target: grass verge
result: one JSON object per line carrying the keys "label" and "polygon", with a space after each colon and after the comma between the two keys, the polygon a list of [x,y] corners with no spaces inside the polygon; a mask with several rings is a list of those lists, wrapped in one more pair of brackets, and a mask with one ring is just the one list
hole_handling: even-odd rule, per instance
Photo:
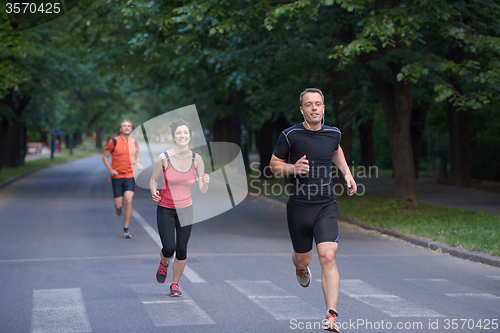
{"label": "grass verge", "polygon": [[26,172],[32,170],[45,167],[52,165],[86,157],[96,154],[101,153],[102,155],[102,149],[100,150],[94,150],[83,152],[74,153],[73,155],[66,155],[54,157],[54,159],[50,159],[50,157],[40,159],[26,162],[25,165],[21,166],[17,168],[2,168],[0,175],[0,183],[1,183],[11,178]]}
{"label": "grass verge", "polygon": [[[339,204],[339,214],[358,220],[371,225],[394,230],[409,236],[412,235],[429,239],[450,246],[462,248],[466,250],[483,252],[495,256],[500,256],[500,216],[475,211],[431,205],[420,202],[420,208],[416,211],[409,211],[398,207],[394,197],[381,196],[366,194],[362,196],[356,196],[350,197],[346,196],[336,197]],[[261,194],[265,196],[277,196],[289,198],[282,190],[287,181],[283,178],[259,179],[257,170],[252,170],[248,177],[249,189],[252,193]]]}
{"label": "grass verge", "polygon": [[362,196],[349,197],[345,196],[337,198],[339,205],[339,213],[348,217],[376,226],[397,231],[406,235],[413,235],[430,239],[437,242],[472,251],[477,251],[500,257],[500,216],[493,215],[483,212],[437,206],[419,202],[419,210],[412,212],[398,207],[394,198],[366,194]]}

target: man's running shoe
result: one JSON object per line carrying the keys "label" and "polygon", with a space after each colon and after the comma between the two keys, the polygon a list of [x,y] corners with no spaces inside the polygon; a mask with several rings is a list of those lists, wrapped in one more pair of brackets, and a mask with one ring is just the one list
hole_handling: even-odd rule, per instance
{"label": "man's running shoe", "polygon": [[129,230],[127,229],[125,230],[124,231],[124,235],[123,233],[124,238],[132,238],[132,236]]}
{"label": "man's running shoe", "polygon": [[119,209],[115,207],[116,209],[116,213],[119,217],[122,213],[122,208]]}
{"label": "man's running shoe", "polygon": [[159,283],[164,283],[166,279],[167,276],[168,262],[167,265],[163,265],[161,259],[160,259],[157,272],[156,273],[156,278]]}
{"label": "man's running shoe", "polygon": [[324,330],[334,332],[340,332],[336,326],[336,321],[338,314],[335,310],[331,309],[327,311],[326,318],[324,321]]}
{"label": "man's running shoe", "polygon": [[175,297],[177,297],[182,296],[182,292],[181,292],[178,284],[172,282],[170,285],[170,296]]}
{"label": "man's running shoe", "polygon": [[308,267],[304,268],[297,268],[296,266],[296,276],[299,283],[302,287],[308,287],[311,281],[312,277],[311,278],[311,273]]}

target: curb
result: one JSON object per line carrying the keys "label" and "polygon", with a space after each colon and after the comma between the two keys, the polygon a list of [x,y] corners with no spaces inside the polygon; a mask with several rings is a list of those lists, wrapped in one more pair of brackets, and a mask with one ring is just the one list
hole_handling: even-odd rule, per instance
{"label": "curb", "polygon": [[47,169],[53,167],[59,166],[72,163],[76,161],[80,161],[87,158],[93,157],[99,153],[96,153],[96,154],[85,157],[79,158],[73,160],[57,163],[50,165],[30,170],[18,175],[12,177],[0,183],[0,189],[1,189],[18,180],[41,170]]}
{"label": "curb", "polygon": [[[415,236],[408,236],[396,231],[375,226],[347,217],[343,215],[339,214],[339,220],[355,225],[364,229],[374,231],[403,240],[409,243],[428,249],[435,251],[441,251],[442,253],[446,253],[452,256],[495,267],[500,268],[500,258],[494,257],[488,254],[478,252],[474,252],[455,247],[448,246],[428,239]],[[281,197],[271,196],[259,195],[269,199],[286,203],[288,200]]]}
{"label": "curb", "polygon": [[48,167],[40,167],[42,168],[38,168],[31,170],[27,171],[23,173],[10,178],[0,183],[0,189],[1,189],[10,184],[22,178],[40,170],[47,168]]}
{"label": "curb", "polygon": [[380,228],[380,227],[370,225],[360,221],[341,215],[339,215],[339,219],[367,230],[371,230],[400,239],[412,244],[435,251],[439,250],[444,253],[460,258],[500,268],[500,259],[484,253],[474,252],[455,247],[448,246],[428,239],[415,236],[408,236],[393,230]]}

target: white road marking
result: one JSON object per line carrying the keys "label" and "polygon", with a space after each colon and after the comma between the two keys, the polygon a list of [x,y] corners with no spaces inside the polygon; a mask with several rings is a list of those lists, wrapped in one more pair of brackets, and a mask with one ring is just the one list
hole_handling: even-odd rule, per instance
{"label": "white road marking", "polygon": [[134,209],[132,213],[133,216],[145,230],[156,243],[161,249],[162,247],[161,240],[158,233],[157,233],[155,229],[153,229],[145,219]]}
{"label": "white road marking", "polygon": [[445,316],[427,308],[419,306],[398,296],[385,293],[383,290],[372,286],[360,280],[340,280],[340,292],[341,292],[368,305],[376,308],[392,317],[445,317]]}
{"label": "white road marking", "polygon": [[166,300],[148,301],[142,301],[143,304],[166,304],[182,302],[191,302],[192,300],[179,299],[177,300]]}
{"label": "white road marking", "polygon": [[252,299],[256,298],[261,299],[292,299],[299,298],[296,296],[274,296],[263,295],[259,296],[248,296],[248,298]]}
{"label": "white road marking", "polygon": [[190,266],[186,265],[183,274],[193,283],[206,283],[206,281],[202,278],[194,271],[192,270]]}
{"label": "white road marking", "polygon": [[[162,247],[161,241],[159,235],[156,230],[152,228],[146,220],[134,209],[132,213],[134,217],[161,249]],[[184,276],[189,279],[193,283],[206,283],[206,281],[202,278],[186,264],[184,271]]]}
{"label": "white road marking", "polygon": [[500,276],[488,276],[488,277],[493,279],[498,280],[500,281]]}
{"label": "white road marking", "polygon": [[495,300],[500,299],[500,297],[493,294],[486,293],[482,293],[475,289],[471,287],[465,285],[461,285],[449,280],[445,279],[404,279],[419,286],[420,286],[438,291],[450,297],[468,297],[481,298],[487,300]]}
{"label": "white road marking", "polygon": [[479,298],[490,299],[495,300],[500,299],[500,297],[492,294],[486,293],[454,293],[450,294],[446,294],[447,296],[452,297],[464,297]]}
{"label": "white road marking", "polygon": [[33,301],[31,333],[48,333],[91,332],[91,327],[87,315],[82,294],[80,288],[70,288],[66,289],[49,289],[33,290]]}
{"label": "white road marking", "polygon": [[285,290],[269,281],[232,281],[226,280],[227,283],[243,294],[267,312],[277,320],[304,319],[316,319],[321,318],[323,312],[313,307],[307,303],[301,300],[297,296],[291,295]]}
{"label": "white road marking", "polygon": [[[157,284],[136,284],[130,286],[134,291],[144,306],[146,312],[153,322],[156,327],[194,325],[215,324],[211,317],[192,299],[189,296],[183,289],[182,292],[182,297],[171,297],[166,293],[167,287]],[[164,298],[169,298],[168,300]]]}

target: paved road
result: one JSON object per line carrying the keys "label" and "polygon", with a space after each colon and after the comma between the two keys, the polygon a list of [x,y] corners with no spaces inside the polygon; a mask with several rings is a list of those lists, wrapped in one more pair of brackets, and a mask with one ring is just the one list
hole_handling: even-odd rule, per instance
{"label": "paved road", "polygon": [[[39,171],[0,190],[1,229],[0,240],[0,332],[270,332],[321,332],[300,327],[319,327],[325,311],[320,282],[320,269],[316,256],[311,266],[314,281],[308,289],[300,287],[295,278],[290,256],[291,250],[282,203],[259,197],[249,197],[234,209],[212,219],[194,225],[189,247],[188,272],[180,281],[185,297],[173,299],[167,296],[168,286],[156,283],[155,276],[159,248],[156,237],[155,208],[146,189],[136,191],[134,218],[131,225],[132,239],[121,238],[122,219],[114,214],[111,186],[101,158],[97,156],[72,163]],[[500,318],[500,270],[426,250],[342,223],[338,264],[341,274],[340,321],[344,326],[343,332],[494,332]],[[466,328],[478,325],[480,320],[484,330]]]}

